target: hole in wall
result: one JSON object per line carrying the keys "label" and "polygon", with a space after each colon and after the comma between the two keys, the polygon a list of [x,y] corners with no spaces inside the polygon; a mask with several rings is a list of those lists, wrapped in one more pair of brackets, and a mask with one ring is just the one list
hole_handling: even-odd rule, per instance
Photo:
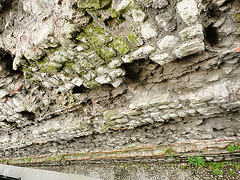
{"label": "hole in wall", "polygon": [[122,67],[123,68],[126,70],[126,74],[125,76],[126,78],[131,80],[132,81],[138,81],[139,79],[139,77],[144,67],[146,67],[146,61],[145,59],[141,59],[136,61],[135,61],[132,63],[123,64]]}
{"label": "hole in wall", "polygon": [[75,86],[72,91],[73,94],[82,93],[87,92],[85,91],[89,90],[82,85],[80,86]]}
{"label": "hole in wall", "polygon": [[23,117],[29,120],[34,120],[35,116],[35,113],[27,111],[21,111],[20,113],[22,116]]}
{"label": "hole in wall", "polygon": [[114,27],[112,26],[117,25],[117,23],[115,19],[111,17],[109,17],[109,18],[104,20],[104,24],[108,27]]}
{"label": "hole in wall", "polygon": [[208,26],[205,30],[205,38],[208,43],[212,46],[216,45],[218,42],[218,37],[217,28],[213,27],[212,26],[211,24],[210,26]]}
{"label": "hole in wall", "polygon": [[1,49],[0,50],[0,72],[1,76],[0,77],[2,76],[4,77],[5,75],[12,74],[20,73],[22,72],[18,70],[18,71],[13,70],[13,59],[14,57],[9,53]]}

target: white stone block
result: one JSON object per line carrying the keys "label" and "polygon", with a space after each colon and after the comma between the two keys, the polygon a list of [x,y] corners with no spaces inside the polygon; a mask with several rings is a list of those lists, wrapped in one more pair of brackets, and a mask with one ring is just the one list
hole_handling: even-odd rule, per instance
{"label": "white stone block", "polygon": [[146,15],[143,11],[139,10],[135,10],[135,8],[132,12],[132,16],[135,22],[140,23],[144,21],[146,17]]}
{"label": "white stone block", "polygon": [[118,77],[120,78],[116,78],[112,83],[113,87],[117,88],[118,87],[123,83],[124,79],[123,77]]}
{"label": "white stone block", "polygon": [[204,39],[203,28],[201,24],[199,24],[189,27],[186,28],[180,31],[179,34],[182,39],[185,40],[191,39],[198,38],[203,40]]}
{"label": "white stone block", "polygon": [[122,62],[120,60],[116,59],[114,60],[112,60],[108,65],[108,67],[113,68],[111,69],[121,66]]}
{"label": "white stone block", "polygon": [[120,68],[116,69],[115,69],[109,73],[110,77],[115,78],[120,76],[124,76],[126,73],[127,72],[123,69]]}
{"label": "white stone block", "polygon": [[154,8],[162,9],[163,8],[167,6],[168,4],[168,0],[153,0],[152,5],[150,5]]}
{"label": "white stone block", "polygon": [[196,22],[199,14],[199,11],[197,6],[197,2],[194,0],[182,0],[181,2],[177,4],[177,8],[178,12],[180,15],[183,21],[188,25],[192,24],[192,23]]}
{"label": "white stone block", "polygon": [[194,54],[198,52],[204,51],[205,50],[205,46],[203,42],[198,39],[195,39],[191,41],[188,41],[183,44],[177,49],[174,52],[178,58],[182,58],[189,55]]}
{"label": "white stone block", "polygon": [[98,77],[94,80],[98,83],[103,84],[111,83],[110,82],[112,81],[110,77],[107,75],[103,75]]}
{"label": "white stone block", "polygon": [[146,23],[148,24],[143,24],[141,27],[141,32],[144,39],[149,39],[157,36],[158,34],[156,30],[154,30],[156,29],[151,26],[153,25]]}
{"label": "white stone block", "polygon": [[175,60],[173,56],[168,54],[169,53],[161,53],[157,52],[152,54],[151,54],[149,58],[153,61],[161,65],[163,65]]}
{"label": "white stone block", "polygon": [[155,18],[155,19],[157,22],[159,26],[160,27],[165,29],[163,30],[167,30],[165,28],[166,26],[172,18],[172,16],[168,13],[161,13],[163,14],[158,14]]}
{"label": "white stone block", "polygon": [[160,49],[163,50],[174,48],[178,43],[179,41],[177,37],[172,35],[167,35],[169,36],[166,36],[157,43]]}
{"label": "white stone block", "polygon": [[0,98],[2,98],[9,94],[5,89],[0,89]]}

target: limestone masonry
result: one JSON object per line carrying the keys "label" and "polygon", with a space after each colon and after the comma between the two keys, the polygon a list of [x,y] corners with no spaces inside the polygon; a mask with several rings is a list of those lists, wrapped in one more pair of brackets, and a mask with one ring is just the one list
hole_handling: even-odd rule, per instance
{"label": "limestone masonry", "polygon": [[240,132],[240,68],[239,64],[240,32],[240,0],[93,0],[0,0],[0,158],[13,158],[32,157],[45,155],[50,156],[73,153],[82,153],[121,150],[134,147],[170,145],[176,143],[193,143],[197,141],[218,141],[235,142],[239,140]]}

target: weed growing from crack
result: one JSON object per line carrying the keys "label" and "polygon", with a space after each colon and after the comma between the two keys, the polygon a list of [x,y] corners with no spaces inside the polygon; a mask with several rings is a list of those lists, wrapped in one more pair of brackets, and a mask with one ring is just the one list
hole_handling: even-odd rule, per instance
{"label": "weed growing from crack", "polygon": [[188,163],[193,166],[196,167],[205,167],[206,165],[206,163],[201,157],[191,156],[189,157],[188,158]]}
{"label": "weed growing from crack", "polygon": [[227,146],[226,150],[232,153],[233,152],[237,150],[238,152],[240,150],[240,146],[237,144],[229,144],[231,145]]}

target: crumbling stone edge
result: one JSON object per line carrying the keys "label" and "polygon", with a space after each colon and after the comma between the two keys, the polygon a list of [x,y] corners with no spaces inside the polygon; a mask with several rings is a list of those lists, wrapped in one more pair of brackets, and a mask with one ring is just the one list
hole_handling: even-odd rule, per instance
{"label": "crumbling stone edge", "polygon": [[95,163],[99,164],[106,163],[119,163],[131,161],[133,163],[151,163],[157,162],[160,163],[173,163],[186,162],[189,156],[198,156],[202,157],[206,161],[236,161],[240,160],[240,151],[235,151],[231,153],[226,150],[226,149],[230,144],[237,143],[239,144],[240,141],[222,140],[213,141],[209,140],[210,141],[197,141],[190,143],[176,143],[168,145],[155,146],[137,147],[133,147],[125,149],[119,150],[100,152],[73,153],[68,154],[52,155],[51,154],[37,157],[31,157],[8,159],[0,159],[1,164],[21,165],[40,164],[60,164],[67,161],[76,161],[84,163]]}

